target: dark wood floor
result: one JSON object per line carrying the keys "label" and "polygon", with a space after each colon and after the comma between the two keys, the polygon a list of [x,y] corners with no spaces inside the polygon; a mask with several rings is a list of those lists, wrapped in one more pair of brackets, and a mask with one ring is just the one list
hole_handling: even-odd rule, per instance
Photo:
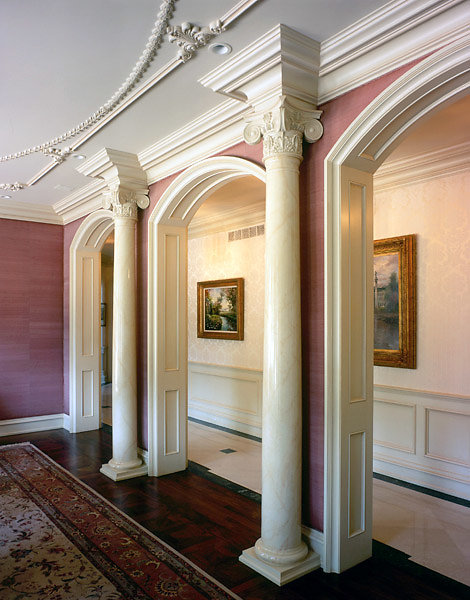
{"label": "dark wood floor", "polygon": [[281,588],[272,584],[238,561],[241,551],[252,546],[259,536],[260,524],[260,504],[189,471],[157,478],[144,477],[116,483],[99,473],[99,467],[111,458],[110,435],[102,430],[71,435],[65,429],[0,438],[0,444],[30,441],[56,461],[148,529],[175,548],[245,600],[350,600],[354,599],[403,600],[452,600],[470,598],[470,589],[408,561],[405,555],[380,544],[374,544],[374,557],[341,575],[326,574],[319,570]]}

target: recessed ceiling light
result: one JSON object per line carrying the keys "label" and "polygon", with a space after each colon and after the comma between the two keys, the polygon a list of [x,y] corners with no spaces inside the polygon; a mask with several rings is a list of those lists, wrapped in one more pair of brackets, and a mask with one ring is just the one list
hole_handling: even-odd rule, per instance
{"label": "recessed ceiling light", "polygon": [[0,195],[0,199],[10,199],[11,197],[10,195],[2,194]]}
{"label": "recessed ceiling light", "polygon": [[78,160],[82,160],[86,159],[86,156],[82,154],[76,153],[72,153],[71,156],[76,159]]}
{"label": "recessed ceiling light", "polygon": [[214,43],[209,46],[210,51],[218,55],[226,55],[232,52],[232,48],[229,44],[223,43]]}

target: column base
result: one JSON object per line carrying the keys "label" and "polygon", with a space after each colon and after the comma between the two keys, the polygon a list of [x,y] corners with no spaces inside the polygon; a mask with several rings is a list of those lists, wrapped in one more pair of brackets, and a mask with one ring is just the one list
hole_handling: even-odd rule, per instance
{"label": "column base", "polygon": [[148,475],[148,466],[144,464],[135,467],[120,469],[116,468],[112,466],[108,463],[101,466],[100,472],[108,477],[114,481],[118,481]]}
{"label": "column base", "polygon": [[305,558],[297,563],[279,566],[280,565],[269,564],[258,557],[254,547],[244,550],[239,559],[240,561],[279,586],[286,584],[320,567],[320,556],[311,549]]}

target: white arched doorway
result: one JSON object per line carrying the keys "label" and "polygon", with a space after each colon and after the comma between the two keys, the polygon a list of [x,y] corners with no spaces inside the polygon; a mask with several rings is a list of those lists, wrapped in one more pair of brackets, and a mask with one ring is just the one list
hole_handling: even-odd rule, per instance
{"label": "white arched doorway", "polygon": [[238,178],[252,175],[265,182],[265,172],[263,168],[244,159],[232,157],[216,157],[204,160],[188,168],[173,181],[159,200],[149,219],[148,290],[148,369],[149,475],[158,476],[185,469],[187,465],[187,386],[188,370],[187,347],[187,227],[195,213],[208,196],[225,184]]}
{"label": "white arched doorway", "polygon": [[420,62],[397,80],[368,106],[344,133],[327,156],[325,163],[325,409],[325,491],[324,496],[325,570],[340,572],[368,558],[371,554],[372,526],[372,383],[373,349],[372,262],[373,250],[372,213],[372,175],[418,120],[467,94],[470,87],[470,36],[466,35]]}
{"label": "white arched doorway", "polygon": [[101,249],[114,226],[113,213],[107,210],[98,210],[84,219],[77,231],[70,246],[70,291],[69,312],[70,316],[69,331],[70,338],[69,377],[70,429],[73,433],[98,429],[100,425],[100,372],[101,350],[100,314],[101,292]]}

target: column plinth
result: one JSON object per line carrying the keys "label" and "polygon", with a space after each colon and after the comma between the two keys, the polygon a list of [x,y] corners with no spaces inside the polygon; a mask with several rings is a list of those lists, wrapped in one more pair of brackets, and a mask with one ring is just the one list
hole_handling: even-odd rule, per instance
{"label": "column plinth", "polygon": [[301,445],[302,431],[300,266],[299,223],[299,166],[302,159],[302,140],[304,134],[315,132],[320,137],[322,129],[317,120],[320,111],[305,111],[293,107],[284,96],[276,108],[254,119],[245,130],[245,140],[255,144],[263,138],[266,175],[264,354],[263,377],[262,493],[261,537],[252,548],[244,551],[240,560],[280,586],[320,566],[319,556],[309,550],[301,538]]}
{"label": "column plinth", "polygon": [[147,466],[142,464],[137,451],[137,363],[136,340],[136,296],[135,263],[135,231],[137,215],[137,207],[145,205],[142,195],[138,200],[135,193],[114,189],[105,201],[105,207],[113,209],[115,225],[113,295],[113,355],[112,390],[112,435],[113,457],[99,471],[115,481],[146,475],[148,471]]}

